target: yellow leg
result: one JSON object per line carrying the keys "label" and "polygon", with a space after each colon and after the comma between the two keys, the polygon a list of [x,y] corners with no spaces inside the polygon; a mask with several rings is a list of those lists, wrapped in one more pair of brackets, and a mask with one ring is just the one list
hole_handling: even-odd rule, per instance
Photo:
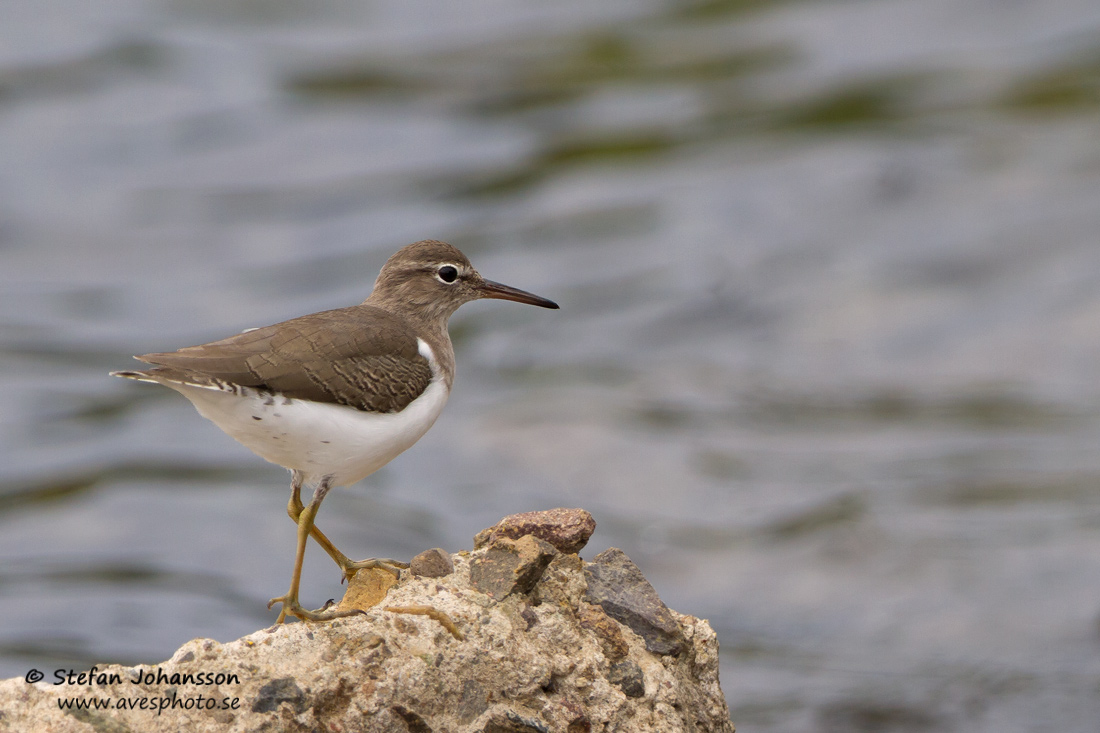
{"label": "yellow leg", "polygon": [[[336,548],[320,529],[313,524],[309,534],[340,567],[343,572],[343,580],[350,580],[359,569],[381,568],[393,573],[396,577],[400,577],[400,569],[409,567],[408,563],[398,561],[390,559],[368,559],[360,561],[353,561]],[[305,508],[301,500],[301,490],[304,478],[300,472],[294,471],[292,475],[292,493],[288,503],[287,512],[291,519],[298,523],[301,515]]]}
{"label": "yellow leg", "polygon": [[[325,477],[318,486],[309,505],[302,508],[297,518],[297,542],[295,562],[290,587],[287,593],[283,596],[271,599],[268,604],[268,608],[278,602],[283,605],[275,624],[283,623],[288,613],[303,620],[318,621],[325,621],[357,614],[363,612],[357,609],[346,611],[308,611],[300,605],[298,597],[302,567],[306,545],[309,537],[314,529],[314,520],[321,504],[331,487],[331,477]],[[297,488],[296,493],[300,493],[301,483],[296,478],[294,484]]]}

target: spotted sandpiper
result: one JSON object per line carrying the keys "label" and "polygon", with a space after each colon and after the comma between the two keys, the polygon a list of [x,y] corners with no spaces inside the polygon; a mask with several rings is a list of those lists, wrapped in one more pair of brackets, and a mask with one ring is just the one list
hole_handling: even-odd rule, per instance
{"label": "spotted sandpiper", "polygon": [[[396,574],[408,564],[388,559],[349,560],[314,524],[317,511],[331,487],[351,485],[379,469],[411,446],[431,427],[446,403],[455,377],[454,351],[447,329],[448,319],[461,304],[481,298],[502,299],[557,309],[556,302],[483,278],[458,249],[442,241],[426,240],[403,247],[384,264],[369,297],[362,304],[308,315],[179,351],[138,355],[137,359],[157,366],[145,371],[112,371],[112,375],[162,384],[186,396],[202,415],[264,459],[292,470],[292,482],[288,513],[297,524],[297,549],[289,592],[267,604],[282,603],[277,623],[283,622],[288,613],[304,620],[319,621],[350,615],[357,611],[307,610],[298,603],[299,584],[307,538],[312,536],[350,578],[359,569],[382,568]],[[300,498],[304,483],[316,487],[308,506]]]}

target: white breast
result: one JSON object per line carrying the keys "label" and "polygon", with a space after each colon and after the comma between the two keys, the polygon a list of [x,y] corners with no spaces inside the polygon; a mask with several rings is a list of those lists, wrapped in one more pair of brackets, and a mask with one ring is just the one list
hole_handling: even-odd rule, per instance
{"label": "white breast", "polygon": [[333,475],[336,487],[352,484],[371,474],[413,445],[435,422],[447,401],[449,392],[432,351],[425,341],[418,339],[419,351],[430,361],[433,377],[428,389],[398,413],[369,413],[345,406],[269,395],[242,387],[236,393],[213,388],[169,382],[163,383],[187,397],[201,414],[248,448],[270,462],[304,472],[307,482],[314,483],[326,475]]}

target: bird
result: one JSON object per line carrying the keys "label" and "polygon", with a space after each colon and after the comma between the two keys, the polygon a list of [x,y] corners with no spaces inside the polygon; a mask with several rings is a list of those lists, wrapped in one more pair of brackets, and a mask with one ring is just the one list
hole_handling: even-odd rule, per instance
{"label": "bird", "polygon": [[[460,250],[444,241],[424,240],[402,247],[382,266],[370,294],[361,304],[313,313],[204,344],[133,357],[153,368],[110,372],[114,376],[163,385],[185,396],[203,416],[262,458],[291,470],[291,494],[286,511],[297,526],[297,546],[289,590],[267,604],[281,604],[277,625],[291,615],[305,621],[327,621],[359,612],[355,610],[305,609],[298,599],[305,546],[310,536],[333,558],[348,580],[360,569],[380,568],[398,576],[409,564],[390,559],[349,560],[314,523],[322,502],[332,488],[351,485],[372,474],[416,443],[436,421],[449,397],[455,374],[455,354],[448,330],[449,317],[463,304],[478,299],[501,299],[558,310],[556,302],[482,277]],[[314,487],[310,503],[302,503],[302,486]]]}

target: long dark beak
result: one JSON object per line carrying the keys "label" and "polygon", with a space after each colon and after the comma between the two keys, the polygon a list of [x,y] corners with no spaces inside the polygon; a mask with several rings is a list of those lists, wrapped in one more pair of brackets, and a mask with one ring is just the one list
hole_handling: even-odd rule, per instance
{"label": "long dark beak", "polygon": [[522,290],[489,280],[484,280],[478,288],[482,298],[508,300],[553,309],[559,309],[558,305],[552,301]]}

